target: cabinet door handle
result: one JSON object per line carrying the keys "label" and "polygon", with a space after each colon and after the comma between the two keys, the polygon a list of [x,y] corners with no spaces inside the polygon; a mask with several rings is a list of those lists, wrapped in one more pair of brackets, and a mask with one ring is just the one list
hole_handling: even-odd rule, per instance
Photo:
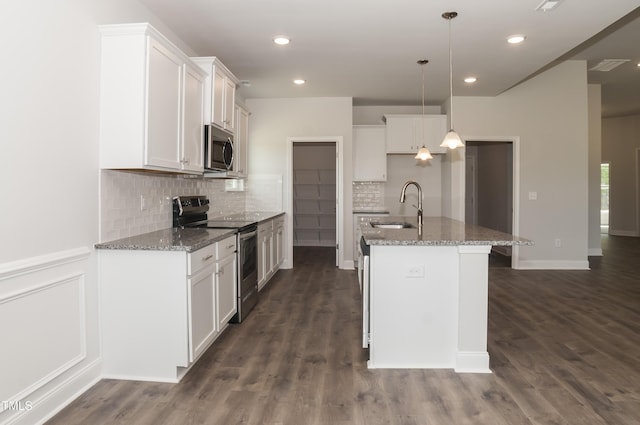
{"label": "cabinet door handle", "polygon": [[201,260],[206,261],[207,261],[211,259],[211,257],[212,259],[214,255],[213,254],[209,254],[211,255],[208,255],[202,258],[204,259]]}
{"label": "cabinet door handle", "polygon": [[230,244],[232,245],[229,245],[225,248],[230,249],[235,248],[235,244]]}

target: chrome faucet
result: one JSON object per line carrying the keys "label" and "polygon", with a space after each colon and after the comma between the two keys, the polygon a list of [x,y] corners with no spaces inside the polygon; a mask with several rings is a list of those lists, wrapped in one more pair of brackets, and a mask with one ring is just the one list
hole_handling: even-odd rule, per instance
{"label": "chrome faucet", "polygon": [[400,202],[403,203],[405,202],[406,190],[408,186],[413,184],[417,187],[418,191],[418,205],[416,206],[417,210],[418,236],[422,234],[423,222],[423,209],[422,200],[423,196],[421,187],[418,182],[414,181],[407,181],[402,188],[400,198]]}

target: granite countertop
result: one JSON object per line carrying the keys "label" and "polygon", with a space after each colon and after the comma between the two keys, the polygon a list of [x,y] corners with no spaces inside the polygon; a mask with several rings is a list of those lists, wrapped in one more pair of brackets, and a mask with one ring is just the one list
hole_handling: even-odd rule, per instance
{"label": "granite countertop", "polygon": [[362,235],[368,245],[445,246],[460,245],[487,245],[498,246],[533,245],[532,241],[505,233],[483,227],[462,222],[444,217],[423,217],[423,231],[421,236],[418,235],[417,222],[417,216],[389,216],[380,218],[377,222],[389,223],[396,222],[406,222],[412,224],[414,228],[398,229],[383,229],[371,227],[369,223],[361,224]]}
{"label": "granite countertop", "polygon": [[181,251],[192,252],[202,248],[223,239],[236,233],[236,229],[217,229],[195,228],[169,228],[139,235],[129,237],[108,242],[100,243],[95,245],[95,249],[120,250],[144,250],[167,251]]}
{"label": "granite countertop", "polygon": [[215,216],[209,216],[208,220],[240,221],[255,221],[259,223],[272,219],[285,214],[284,212],[273,212],[256,211],[252,212],[246,212],[229,214],[225,215]]}

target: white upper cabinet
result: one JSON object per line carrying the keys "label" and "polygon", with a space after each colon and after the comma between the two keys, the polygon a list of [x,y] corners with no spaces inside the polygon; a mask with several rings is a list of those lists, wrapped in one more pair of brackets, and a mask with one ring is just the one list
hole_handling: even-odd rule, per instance
{"label": "white upper cabinet", "polygon": [[121,169],[144,169],[188,173],[201,173],[203,169],[203,121],[204,79],[207,75],[168,40],[148,24],[102,25],[100,100],[100,168]]}
{"label": "white upper cabinet", "polygon": [[151,37],[148,42],[148,60],[147,77],[148,81],[147,104],[148,111],[147,142],[144,146],[145,150],[144,165],[173,169],[180,169],[180,146],[181,98],[182,61],[178,55]]}
{"label": "white upper cabinet", "polygon": [[379,125],[357,125],[353,127],[353,168],[354,172],[353,181],[386,181],[387,166],[386,157],[385,126]]}
{"label": "white upper cabinet", "polygon": [[185,63],[184,82],[183,134],[181,164],[183,169],[196,172],[203,172],[204,159],[203,150],[204,131],[203,120],[204,94],[204,81],[201,75],[201,71],[197,66]]}
{"label": "white upper cabinet", "polygon": [[443,139],[446,133],[446,115],[385,115],[386,125],[386,152],[390,154],[416,154],[419,149],[424,145],[429,149],[431,153],[445,153],[447,148],[443,148],[439,146]]}
{"label": "white upper cabinet", "polygon": [[205,81],[205,100],[204,119],[205,123],[215,125],[234,134],[236,130],[235,109],[235,92],[238,80],[224,65],[220,60],[215,57],[194,57],[190,58],[205,71],[208,75]]}
{"label": "white upper cabinet", "polygon": [[234,140],[234,154],[235,158],[234,163],[234,171],[237,173],[238,177],[245,177],[249,174],[247,168],[248,162],[248,140],[249,118],[249,111],[240,105],[236,105],[236,132]]}

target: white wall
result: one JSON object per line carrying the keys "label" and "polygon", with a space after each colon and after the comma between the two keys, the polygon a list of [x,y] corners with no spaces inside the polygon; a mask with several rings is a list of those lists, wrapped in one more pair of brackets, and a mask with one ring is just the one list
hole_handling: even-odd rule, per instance
{"label": "white wall", "polygon": [[[383,117],[386,114],[422,114],[422,105],[386,105],[384,106],[353,106],[353,125],[380,125],[384,124]],[[425,105],[424,112],[426,114],[443,114],[441,106],[435,106]]]}
{"label": "white wall", "polygon": [[[50,415],[99,378],[100,369],[96,266],[93,245],[98,241],[99,225],[98,142],[99,24],[149,21],[178,44],[182,45],[147,9],[135,0],[31,0],[3,2],[0,35],[4,64],[0,69],[2,92],[0,99],[0,157],[4,159],[0,172],[1,200],[0,235],[0,316],[3,321],[3,341],[20,341],[16,344],[3,345],[0,351],[0,363],[12,369],[0,369],[1,401],[22,401],[21,405],[0,412],[0,423],[33,424]],[[44,333],[53,324],[61,326]],[[29,354],[20,356],[21,350],[26,348]]]}
{"label": "white wall", "polygon": [[[246,103],[252,114],[249,129],[249,159],[248,167],[252,175],[287,175],[287,150],[288,138],[331,137],[342,137],[344,154],[341,160],[344,165],[343,186],[344,207],[343,211],[344,235],[352,235],[352,182],[352,102],[352,98],[306,98],[288,99],[246,99]],[[352,260],[353,242],[349,236],[344,241],[342,252],[346,261]],[[289,242],[286,254],[285,267],[292,267],[291,235],[287,234]],[[291,188],[291,182],[283,180],[284,199],[288,198]],[[289,229],[291,229],[291,217],[289,217]]]}
{"label": "white wall", "polygon": [[399,203],[401,190],[405,182],[411,180],[418,182],[423,190],[423,216],[441,216],[441,165],[442,155],[434,155],[434,158],[428,161],[415,160],[414,155],[387,155],[387,180],[384,184],[385,205],[391,215],[416,216],[416,209],[413,205],[418,205],[418,190],[412,186],[407,189],[405,203]]}
{"label": "white wall", "polygon": [[631,236],[640,236],[640,228],[638,228],[638,217],[640,213],[637,209],[637,200],[638,195],[636,183],[637,176],[636,161],[637,150],[640,149],[640,115],[613,118],[606,118],[602,120],[602,162],[610,162],[610,194],[609,233],[614,235]]}
{"label": "white wall", "polygon": [[[570,61],[559,65],[493,98],[469,97],[454,97],[456,129],[464,139],[518,138],[520,145],[519,161],[520,189],[518,203],[520,214],[518,235],[535,241],[535,246],[519,248],[520,268],[587,268],[588,242],[588,100],[585,61]],[[464,217],[464,185],[464,152],[456,152],[448,155],[450,161],[450,172],[445,182],[452,190],[453,195],[443,209],[453,217]],[[528,192],[537,192],[537,200],[529,200]],[[555,239],[560,239],[561,247],[555,247]]]}

